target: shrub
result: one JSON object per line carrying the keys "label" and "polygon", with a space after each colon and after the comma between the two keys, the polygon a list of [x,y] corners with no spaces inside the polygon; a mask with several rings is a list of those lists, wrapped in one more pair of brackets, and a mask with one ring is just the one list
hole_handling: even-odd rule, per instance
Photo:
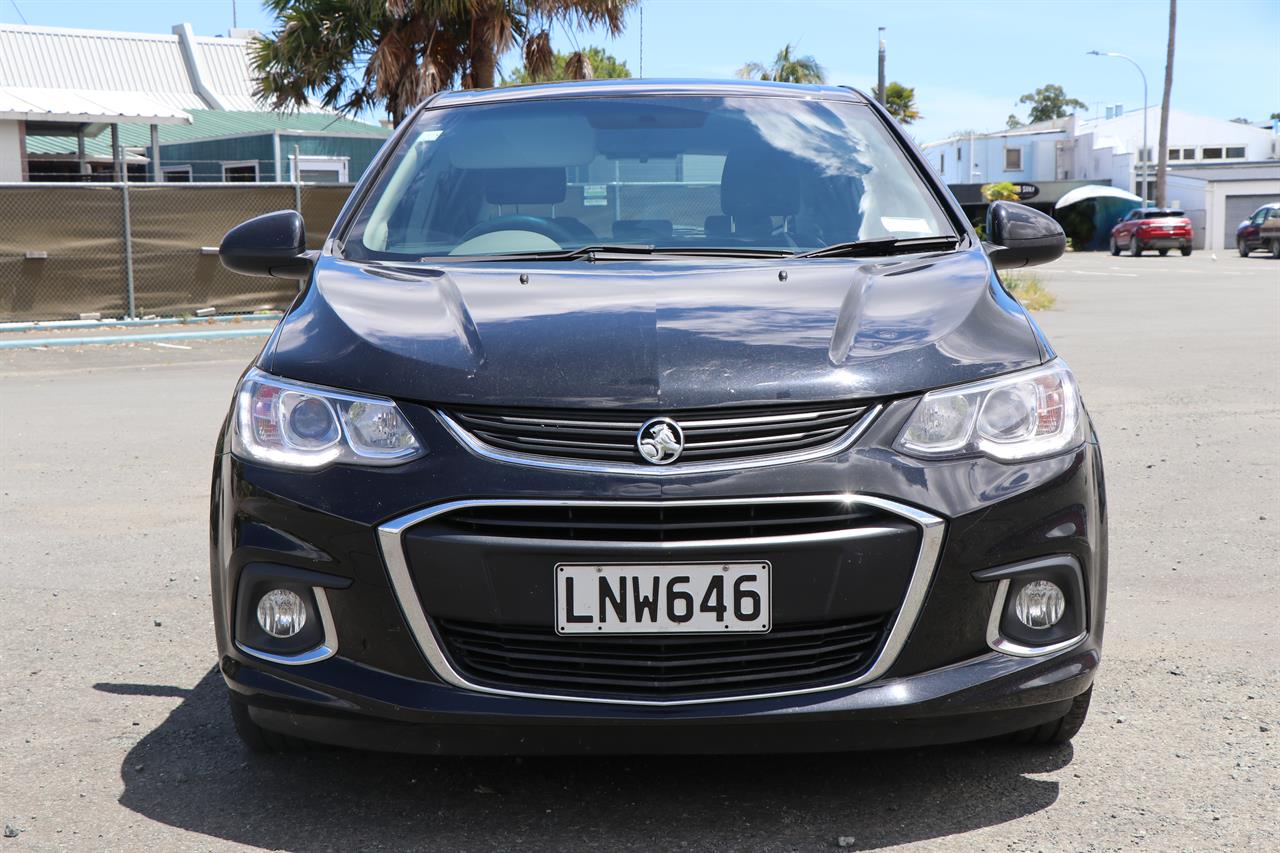
{"label": "shrub", "polygon": [[1051,309],[1056,302],[1056,297],[1046,288],[1041,280],[1037,275],[1030,273],[1005,273],[1000,277],[1007,290],[1026,308],[1033,311],[1041,311]]}

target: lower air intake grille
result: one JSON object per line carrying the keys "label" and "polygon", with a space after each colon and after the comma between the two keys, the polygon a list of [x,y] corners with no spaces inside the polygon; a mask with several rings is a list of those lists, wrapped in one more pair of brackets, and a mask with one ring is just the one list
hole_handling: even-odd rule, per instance
{"label": "lower air intake grille", "polygon": [[652,418],[661,416],[676,422],[683,434],[683,449],[673,465],[789,455],[837,443],[866,417],[869,406],[845,404],[799,404],[722,410],[684,410],[657,412],[572,410],[452,409],[443,413],[480,443],[497,450],[526,455],[583,461],[646,464],[636,445],[640,429]]}
{"label": "lower air intake grille", "polygon": [[882,616],[863,620],[777,627],[769,634],[732,639],[721,636],[595,637],[582,639],[558,636],[551,628],[495,626],[446,620],[436,622],[445,647],[454,664],[472,682],[508,689],[584,694],[637,699],[664,699],[748,691],[752,693],[797,689],[854,679],[870,665],[884,632],[888,617]]}

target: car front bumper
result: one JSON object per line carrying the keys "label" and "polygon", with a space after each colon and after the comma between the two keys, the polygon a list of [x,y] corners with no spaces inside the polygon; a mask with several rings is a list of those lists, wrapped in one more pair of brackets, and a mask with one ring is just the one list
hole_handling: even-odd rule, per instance
{"label": "car front bumper", "polygon": [[[1066,714],[1073,698],[1089,688],[1100,659],[1106,592],[1106,523],[1101,456],[1093,440],[1058,457],[1011,465],[980,459],[922,463],[887,449],[915,401],[890,404],[852,449],[822,460],[752,470],[661,479],[537,470],[479,459],[455,443],[428,411],[404,408],[432,452],[421,460],[393,469],[334,468],[302,475],[249,464],[221,449],[214,468],[211,563],[220,670],[259,726],[313,740],[370,748],[437,753],[567,753],[824,751],[971,740],[1035,726]],[[896,614],[900,643],[890,630],[863,677],[803,689],[735,692],[697,700],[633,702],[553,689],[516,690],[458,678],[443,650],[427,648],[417,601],[407,601],[386,538],[396,524],[452,502],[502,499],[666,503],[777,499],[818,494],[862,496],[938,519],[936,551],[907,575],[924,583],[909,614],[910,591]],[[1028,564],[1049,556],[1079,567],[1082,633],[1044,652],[991,636],[1003,586],[994,578],[974,573]],[[315,594],[325,608],[324,654],[270,656],[248,643],[237,615],[238,590],[260,571],[298,572],[301,578],[322,578]],[[857,555],[844,555],[841,565],[856,587],[874,581],[875,567],[856,567]],[[544,544],[547,574],[555,562]]]}

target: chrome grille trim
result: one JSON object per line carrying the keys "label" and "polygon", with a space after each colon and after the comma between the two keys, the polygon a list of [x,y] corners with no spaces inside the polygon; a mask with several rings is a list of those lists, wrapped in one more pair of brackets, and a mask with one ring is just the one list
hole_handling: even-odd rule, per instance
{"label": "chrome grille trim", "polygon": [[[815,495],[664,501],[625,501],[554,499],[473,499],[450,502],[411,513],[383,524],[378,531],[379,544],[395,596],[413,636],[430,669],[444,682],[458,688],[486,694],[590,703],[647,706],[694,705],[808,694],[857,686],[879,679],[893,665],[904,646],[924,604],[938,562],[945,528],[945,519],[925,511],[884,498],[853,494]],[[857,678],[829,685],[759,693],[746,692],[730,695],[689,699],[649,700],[585,696],[498,688],[472,683],[452,666],[428,618],[409,571],[403,533],[421,522],[460,509],[482,506],[625,507],[702,506],[723,506],[777,503],[805,503],[843,501],[877,508],[908,520],[921,529],[920,547],[904,599],[894,618],[882,648],[873,663]],[[677,553],[683,544],[676,542],[663,547]],[[783,537],[772,537],[770,543],[776,545]],[[856,535],[857,527],[847,531]],[[651,549],[654,543],[642,543]]]}
{"label": "chrome grille trim", "polygon": [[[665,477],[735,471],[810,461],[840,453],[851,447],[871,425],[883,409],[880,405],[767,416],[679,421],[687,438],[681,461],[669,466],[652,465],[639,462],[565,458],[504,448],[485,441],[461,422],[462,414],[456,416],[444,410],[435,410],[436,416],[451,435],[474,455],[493,461],[561,471]],[[682,460],[696,457],[699,451],[710,449],[710,443],[696,441],[698,430],[761,426],[763,417],[770,423],[794,423],[798,414],[814,419],[823,419],[839,414],[857,413],[862,408],[861,414],[851,426],[839,433],[829,427],[799,431],[802,436],[825,431],[834,433],[831,440],[818,445],[755,456],[699,462]],[[582,423],[595,430],[618,428],[620,440],[615,449],[607,445],[600,450],[631,457],[635,433],[645,421],[636,421],[632,431],[630,422],[607,422],[546,419],[496,415],[495,418],[517,420],[535,425],[555,423],[561,428],[571,429]],[[779,443],[779,435],[769,435],[762,443]],[[568,443],[562,438],[557,444]]]}

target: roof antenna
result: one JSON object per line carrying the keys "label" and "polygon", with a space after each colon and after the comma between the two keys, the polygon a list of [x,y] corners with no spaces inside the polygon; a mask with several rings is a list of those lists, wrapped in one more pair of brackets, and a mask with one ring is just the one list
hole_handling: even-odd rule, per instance
{"label": "roof antenna", "polygon": [[231,0],[233,21],[233,29],[238,28],[237,11],[237,5],[236,0]]}

